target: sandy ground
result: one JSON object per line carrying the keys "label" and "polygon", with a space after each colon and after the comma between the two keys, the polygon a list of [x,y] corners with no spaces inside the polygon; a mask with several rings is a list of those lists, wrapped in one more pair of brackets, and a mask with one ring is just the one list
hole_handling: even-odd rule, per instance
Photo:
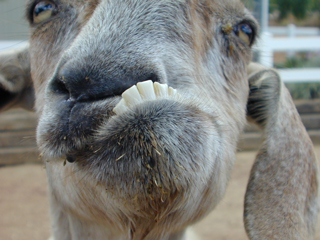
{"label": "sandy ground", "polygon": [[[46,174],[42,165],[21,165],[19,166],[4,167],[0,168],[0,240],[45,240],[49,237],[50,233],[49,208],[48,204]],[[231,180],[225,197],[214,212],[195,226],[196,230],[203,240],[247,240],[242,221],[243,204],[243,200],[250,169],[255,157],[256,152],[243,152],[237,154],[237,160]],[[316,152],[319,160],[320,158],[320,146],[316,146]],[[319,224],[316,240],[320,240],[320,224]]]}

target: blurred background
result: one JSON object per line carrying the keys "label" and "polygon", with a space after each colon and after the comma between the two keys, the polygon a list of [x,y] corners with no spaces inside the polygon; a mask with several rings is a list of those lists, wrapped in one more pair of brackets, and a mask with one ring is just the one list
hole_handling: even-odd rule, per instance
{"label": "blurred background", "polygon": [[289,89],[294,99],[315,99],[320,98],[320,4],[320,0],[245,0],[245,4],[254,14],[259,21],[261,26],[261,38],[256,47],[256,51],[255,60],[267,66],[278,68],[283,80]]}
{"label": "blurred background", "polygon": [[[308,132],[315,145],[316,155],[320,158],[320,14],[320,0],[243,0],[244,4],[254,13],[261,25],[260,39],[254,47],[254,60],[259,62],[266,66],[277,68],[283,80],[293,96],[295,103]],[[45,170],[39,159],[35,138],[35,131],[37,122],[35,114],[17,108],[0,114],[0,240],[46,240],[50,234],[49,208]],[[247,239],[242,222],[243,198],[249,174],[257,149],[262,141],[261,134],[255,126],[247,126],[246,130],[242,136],[238,146],[239,151],[235,168],[225,197],[217,209],[195,228],[204,240],[243,240]],[[26,0],[0,0],[0,52],[27,43],[28,35],[28,25],[24,17]],[[316,238],[320,240],[320,224]]]}
{"label": "blurred background", "polygon": [[0,0],[0,51],[4,50],[9,47],[15,46],[17,44],[21,44],[27,41],[28,37],[28,24],[25,18],[25,8],[26,0]]}

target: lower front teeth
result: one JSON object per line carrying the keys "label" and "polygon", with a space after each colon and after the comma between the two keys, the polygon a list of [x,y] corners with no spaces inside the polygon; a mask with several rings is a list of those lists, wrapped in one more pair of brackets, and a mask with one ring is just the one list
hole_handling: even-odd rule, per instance
{"label": "lower front teeth", "polygon": [[130,108],[144,101],[148,101],[153,100],[164,98],[173,97],[177,95],[177,90],[170,87],[169,88],[167,84],[161,84],[157,82],[153,83],[151,80],[147,80],[149,81],[140,82],[128,89],[124,92],[122,93],[122,97],[121,101],[117,104],[113,110],[118,115],[125,112]]}

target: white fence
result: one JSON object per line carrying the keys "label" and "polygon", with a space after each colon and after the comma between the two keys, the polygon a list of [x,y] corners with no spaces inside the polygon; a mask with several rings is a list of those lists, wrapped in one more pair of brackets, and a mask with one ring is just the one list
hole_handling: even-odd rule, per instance
{"label": "white fence", "polygon": [[286,26],[269,26],[267,30],[275,36],[320,36],[320,29],[317,27],[297,27],[293,24],[290,24]]}
{"label": "white fence", "polygon": [[[268,67],[274,67],[274,52],[286,52],[290,55],[294,52],[308,51],[312,52],[316,51],[320,53],[320,32],[318,28],[298,28],[291,24],[286,27],[270,27],[269,32],[263,32],[258,43],[256,47],[259,54],[259,62],[264,65]],[[303,68],[299,69],[283,69],[279,70],[281,76],[284,82],[320,82],[320,68]],[[275,35],[288,35],[280,37]]]}
{"label": "white fence", "polygon": [[26,40],[15,40],[13,41],[0,41],[0,52],[3,51],[9,50],[9,49],[18,47],[22,47],[26,45],[28,41]]}

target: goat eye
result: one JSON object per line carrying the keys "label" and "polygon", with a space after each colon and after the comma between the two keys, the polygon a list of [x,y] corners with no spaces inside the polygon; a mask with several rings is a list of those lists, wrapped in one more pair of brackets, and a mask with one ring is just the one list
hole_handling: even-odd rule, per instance
{"label": "goat eye", "polygon": [[242,24],[237,25],[234,29],[235,34],[246,43],[249,45],[251,45],[253,41],[254,36],[254,32],[252,28],[249,24],[245,23],[240,23]]}
{"label": "goat eye", "polygon": [[53,16],[56,6],[50,1],[42,1],[35,5],[35,6],[33,10],[33,22],[35,23],[39,23],[48,19],[52,16]]}

